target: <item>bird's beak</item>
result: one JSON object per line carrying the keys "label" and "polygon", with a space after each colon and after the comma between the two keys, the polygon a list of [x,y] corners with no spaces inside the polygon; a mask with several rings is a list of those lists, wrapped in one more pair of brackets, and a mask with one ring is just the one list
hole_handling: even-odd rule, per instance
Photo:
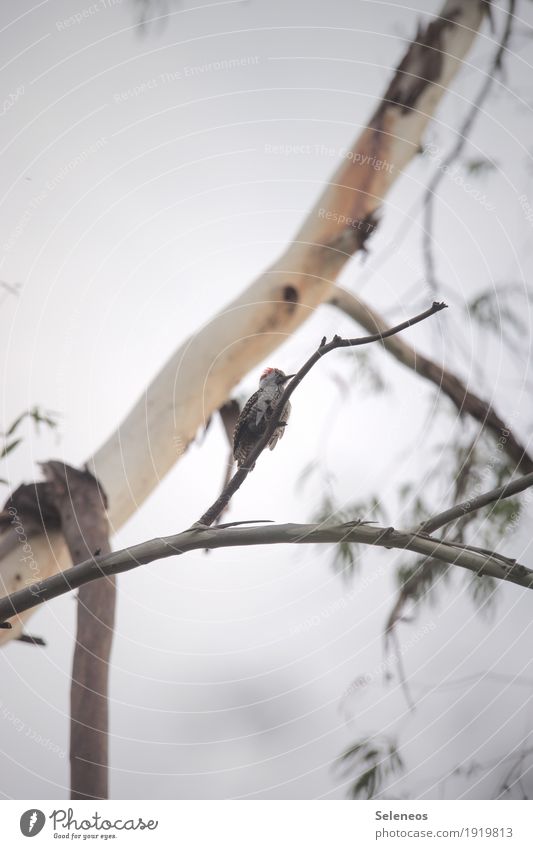
{"label": "bird's beak", "polygon": [[295,376],[295,374],[289,374],[291,375],[286,375],[283,382],[285,382],[287,381]]}

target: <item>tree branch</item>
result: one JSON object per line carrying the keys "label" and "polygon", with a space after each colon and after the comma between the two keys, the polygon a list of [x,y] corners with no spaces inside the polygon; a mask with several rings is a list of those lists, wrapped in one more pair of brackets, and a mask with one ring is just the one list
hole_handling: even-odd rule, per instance
{"label": "tree branch", "polygon": [[231,498],[240,487],[252,469],[257,459],[267,445],[279,422],[280,417],[289,399],[297,387],[315,364],[328,353],[339,348],[354,347],[381,341],[390,337],[422,321],[446,308],[446,304],[434,302],[431,307],[422,313],[391,328],[380,330],[370,336],[348,339],[344,339],[338,336],[334,336],[330,343],[326,343],[326,337],[323,338],[318,348],[315,352],[298,371],[286,387],[267,425],[264,433],[247,458],[247,467],[241,467],[230,480],[217,499],[198,521],[198,526],[210,526],[225,509]]}
{"label": "tree branch", "polygon": [[42,647],[46,647],[46,643],[43,638],[34,636],[24,633],[22,633],[18,638],[17,636],[17,641],[25,643]]}
{"label": "tree branch", "polygon": [[[432,383],[454,403],[460,414],[466,413],[492,433],[501,443],[505,451],[524,475],[533,472],[533,458],[512,432],[492,406],[474,393],[455,375],[416,350],[399,337],[384,341],[384,347],[400,362]],[[382,330],[387,326],[381,315],[365,302],[345,289],[336,286],[329,302],[359,323],[363,327],[370,332]]]}
{"label": "tree branch", "polygon": [[[241,412],[239,402],[235,399],[230,399],[220,408],[219,413],[224,429],[228,444],[228,455],[221,492],[223,492],[228,485],[231,479],[234,468],[233,445],[233,434]],[[219,525],[224,511],[223,509],[216,520]]]}
{"label": "tree branch", "polygon": [[158,560],[195,550],[262,545],[291,544],[325,544],[343,541],[392,549],[407,550],[470,570],[478,575],[489,576],[527,588],[533,588],[533,571],[511,559],[494,552],[483,553],[478,549],[435,538],[418,532],[397,530],[392,527],[373,526],[358,521],[328,526],[317,524],[285,524],[248,527],[195,527],[175,535],[158,538],[103,556],[95,556],[77,565],[0,600],[0,622],[104,576],[112,576]]}
{"label": "tree branch", "polygon": [[523,491],[533,485],[533,472],[516,480],[499,487],[493,489],[477,497],[466,500],[461,503],[450,508],[421,523],[418,529],[421,532],[431,533],[437,529],[456,520],[464,515],[478,510],[491,503],[496,502]]}

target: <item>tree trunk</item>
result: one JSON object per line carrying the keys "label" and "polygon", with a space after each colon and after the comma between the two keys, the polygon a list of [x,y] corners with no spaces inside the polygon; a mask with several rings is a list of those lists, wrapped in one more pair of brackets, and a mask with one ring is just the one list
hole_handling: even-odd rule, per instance
{"label": "tree trunk", "polygon": [[[111,575],[80,587],[78,594],[77,617],[77,634],[73,660],[71,691],[71,732],[70,741],[71,799],[108,799],[108,691],[109,663],[114,627],[116,591],[115,577]],[[110,553],[109,534],[105,498],[95,478],[89,474],[53,461],[43,465],[43,471],[50,484],[50,492],[61,518],[62,529],[73,565],[97,555]]]}
{"label": "tree trunk", "polygon": [[[363,247],[377,220],[375,216],[389,189],[413,157],[420,151],[424,130],[470,48],[490,4],[485,0],[446,0],[439,17],[419,29],[368,124],[306,218],[303,225],[283,256],[231,303],[182,344],[149,385],[119,427],[89,461],[90,470],[101,480],[109,499],[109,519],[114,529],[119,529],[141,505],[185,451],[208,417],[226,402],[232,390],[245,374],[274,350],[311,315],[314,309],[329,298],[336,278],[349,258]],[[40,534],[31,540],[38,564],[38,578],[45,578],[67,565],[59,538],[50,545]],[[5,594],[20,588],[14,576],[22,574],[22,583],[33,579],[16,543],[0,561],[0,573]],[[14,620],[12,630],[0,632],[0,644],[21,634],[22,620]],[[377,159],[387,166],[375,169]]]}

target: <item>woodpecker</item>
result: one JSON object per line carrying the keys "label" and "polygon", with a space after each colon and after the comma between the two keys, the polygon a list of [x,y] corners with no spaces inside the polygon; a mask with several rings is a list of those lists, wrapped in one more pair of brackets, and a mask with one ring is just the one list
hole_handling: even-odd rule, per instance
{"label": "woodpecker", "polygon": [[[233,438],[233,455],[239,467],[245,466],[249,454],[264,433],[268,422],[284,390],[286,382],[295,375],[285,375],[283,371],[273,368],[266,368],[260,378],[258,390],[249,398],[242,410],[235,427]],[[270,450],[274,449],[278,441],[282,436],[291,412],[291,405],[288,401],[284,408],[278,425],[274,431],[268,443]]]}

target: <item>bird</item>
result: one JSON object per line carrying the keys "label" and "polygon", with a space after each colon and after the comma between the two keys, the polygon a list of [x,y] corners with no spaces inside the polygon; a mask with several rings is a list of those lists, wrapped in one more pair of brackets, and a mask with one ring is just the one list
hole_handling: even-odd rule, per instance
{"label": "bird", "polygon": [[[294,374],[287,375],[280,369],[268,367],[262,372],[259,383],[259,387],[248,400],[241,411],[234,430],[233,439],[233,455],[238,467],[244,467],[251,451],[264,434],[268,423],[284,391],[286,383]],[[268,443],[270,450],[274,449],[277,443],[282,436],[291,412],[291,403],[287,401],[281,414],[279,422]]]}

